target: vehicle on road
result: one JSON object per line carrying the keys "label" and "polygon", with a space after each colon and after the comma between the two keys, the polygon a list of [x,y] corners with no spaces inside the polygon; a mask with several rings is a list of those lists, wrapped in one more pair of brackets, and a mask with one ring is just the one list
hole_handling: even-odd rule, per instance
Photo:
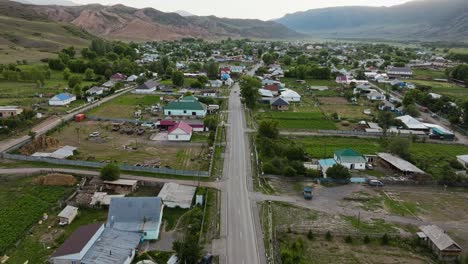
{"label": "vehicle on road", "polygon": [[306,187],[303,189],[303,193],[304,199],[309,200],[311,200],[313,197],[313,192],[312,188],[308,187]]}
{"label": "vehicle on road", "polygon": [[384,185],[381,181],[377,180],[370,180],[368,183],[369,186],[376,187],[384,187]]}

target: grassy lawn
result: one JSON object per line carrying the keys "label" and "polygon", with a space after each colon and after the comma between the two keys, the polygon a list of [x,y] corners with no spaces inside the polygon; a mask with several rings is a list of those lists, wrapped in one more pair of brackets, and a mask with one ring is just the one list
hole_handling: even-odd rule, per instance
{"label": "grassy lawn", "polygon": [[163,218],[164,223],[165,221],[165,231],[169,231],[173,230],[176,226],[179,220],[182,216],[183,215],[189,211],[189,209],[175,208],[164,207]]}
{"label": "grassy lawn", "polygon": [[444,71],[431,70],[427,69],[413,69],[413,76],[417,78],[425,78],[429,77],[433,79],[446,79],[447,77]]}
{"label": "grassy lawn", "polygon": [[266,112],[257,114],[257,121],[268,120],[278,120],[280,129],[293,129],[291,130],[300,129],[336,129],[335,123],[333,121],[325,119],[322,113],[318,112]]}
{"label": "grassy lawn", "polygon": [[12,178],[8,180],[2,180],[0,186],[0,206],[1,210],[0,219],[0,230],[3,230],[0,236],[0,254],[4,252],[7,248],[12,246],[17,240],[24,236],[25,231],[29,228],[46,212],[52,207],[56,206],[56,202],[66,197],[71,191],[72,187],[52,186],[43,186],[33,184],[33,177],[26,178]]}
{"label": "grassy lawn", "polygon": [[134,112],[137,110],[142,110],[144,113],[144,109],[160,102],[160,96],[156,95],[139,95],[127,93],[103,104],[89,111],[88,114],[94,116],[102,117],[117,118],[134,119]]}
{"label": "grassy lawn", "polygon": [[337,85],[336,81],[330,80],[324,80],[308,79],[304,80],[307,82],[303,84],[296,82],[297,78],[282,78],[281,81],[287,86],[285,87],[293,89],[296,88],[304,88],[312,86],[319,86],[336,87]]}

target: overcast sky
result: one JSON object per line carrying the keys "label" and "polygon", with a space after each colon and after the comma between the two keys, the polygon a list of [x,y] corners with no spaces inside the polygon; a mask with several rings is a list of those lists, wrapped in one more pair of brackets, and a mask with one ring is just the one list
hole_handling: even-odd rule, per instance
{"label": "overcast sky", "polygon": [[238,0],[230,1],[208,0],[73,0],[73,2],[84,4],[94,3],[98,2],[104,5],[122,4],[139,8],[150,7],[163,11],[172,11],[183,10],[196,15],[214,15],[219,17],[240,18],[256,18],[266,20],[281,17],[286,14],[305,10],[325,7],[358,5],[377,6],[390,6],[410,1],[408,0],[281,0]]}

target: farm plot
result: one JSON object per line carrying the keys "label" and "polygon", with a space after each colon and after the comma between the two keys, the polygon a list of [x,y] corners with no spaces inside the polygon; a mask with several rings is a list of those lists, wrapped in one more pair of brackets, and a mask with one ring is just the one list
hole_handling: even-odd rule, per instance
{"label": "farm plot", "polygon": [[334,113],[338,114],[341,119],[348,119],[358,121],[365,119],[369,119],[371,117],[363,113],[365,109],[370,109],[374,110],[374,105],[366,101],[362,102],[359,104],[352,104],[347,101],[344,97],[319,97],[318,99],[320,103],[320,108],[326,116],[330,116]]}
{"label": "farm plot", "polygon": [[[95,161],[115,161],[119,163],[131,165],[139,165],[149,164],[162,167],[166,166],[174,169],[197,170],[207,170],[209,162],[207,155],[208,151],[208,145],[200,142],[194,143],[172,143],[166,142],[160,143],[149,140],[151,132],[147,130],[141,137],[135,133],[129,135],[125,133],[115,132],[111,132],[112,126],[109,122],[88,121],[79,123],[71,122],[51,135],[60,141],[60,145],[69,145],[78,147],[78,152],[75,159]],[[89,135],[94,132],[99,132],[99,137],[90,137]]]}
{"label": "farm plot", "polygon": [[89,111],[88,114],[92,116],[101,117],[116,118],[135,119],[134,112],[141,109],[144,114],[145,113],[144,109],[160,102],[160,96],[154,95],[146,95],[126,94],[121,96],[103,104]]}
{"label": "farm plot", "polygon": [[23,236],[28,229],[46,212],[52,207],[57,205],[57,201],[63,199],[74,188],[59,186],[47,186],[37,185],[33,183],[33,178],[25,178],[19,179],[8,178],[4,179],[0,179],[0,206],[1,210],[0,217],[0,229],[2,232],[0,235],[0,254],[4,253],[10,247]]}
{"label": "farm plot", "polygon": [[458,100],[462,101],[468,98],[468,88],[455,85],[451,83],[437,82],[433,81],[415,80],[409,80],[417,86],[426,86],[431,87],[431,92],[439,94],[453,97],[454,100]]}
{"label": "farm plot", "polygon": [[266,112],[264,113],[259,113],[257,116],[258,121],[265,120],[277,120],[281,129],[291,130],[302,129],[335,129],[336,127],[334,122],[325,118],[322,113],[318,112]]}

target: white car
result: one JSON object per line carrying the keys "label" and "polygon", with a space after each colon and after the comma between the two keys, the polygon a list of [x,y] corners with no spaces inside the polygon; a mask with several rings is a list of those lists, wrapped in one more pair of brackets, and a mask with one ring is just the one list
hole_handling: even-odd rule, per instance
{"label": "white car", "polygon": [[89,137],[99,137],[100,136],[100,132],[96,132],[98,131],[94,132],[93,131],[90,135],[89,133]]}

